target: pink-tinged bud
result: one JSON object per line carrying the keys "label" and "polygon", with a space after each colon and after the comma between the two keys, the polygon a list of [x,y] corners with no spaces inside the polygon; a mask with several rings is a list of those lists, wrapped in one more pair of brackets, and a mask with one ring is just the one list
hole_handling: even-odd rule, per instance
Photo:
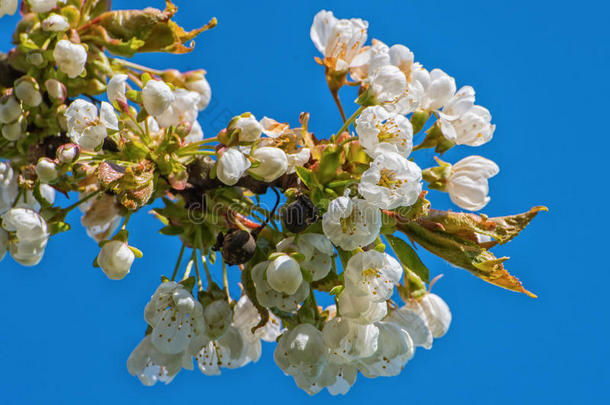
{"label": "pink-tinged bud", "polygon": [[67,90],[64,84],[59,81],[55,79],[50,79],[45,82],[45,88],[49,97],[52,100],[59,103],[63,103],[67,96]]}
{"label": "pink-tinged bud", "polygon": [[72,143],[68,143],[60,146],[57,150],[56,155],[58,160],[60,164],[71,164],[77,161],[80,155],[80,149],[78,145]]}

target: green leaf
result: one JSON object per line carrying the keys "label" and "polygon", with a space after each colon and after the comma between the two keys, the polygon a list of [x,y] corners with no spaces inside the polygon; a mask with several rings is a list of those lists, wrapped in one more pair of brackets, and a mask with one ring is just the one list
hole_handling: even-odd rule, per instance
{"label": "green leaf", "polygon": [[295,166],[296,173],[303,183],[308,189],[312,189],[314,184],[314,179],[311,171],[301,166],[297,166],[296,168]]}
{"label": "green leaf", "polygon": [[176,226],[169,225],[164,227],[159,230],[159,233],[170,236],[179,235],[183,233],[184,232],[184,228],[177,226]]}
{"label": "green leaf", "polygon": [[70,224],[63,222],[52,222],[54,223],[49,223],[48,228],[49,226],[49,232],[53,235],[64,232],[69,231],[71,228]]}
{"label": "green leaf", "polygon": [[423,263],[413,248],[403,240],[393,235],[386,235],[386,238],[399,260],[405,268],[416,274],[420,279],[426,283],[429,283],[429,270]]}

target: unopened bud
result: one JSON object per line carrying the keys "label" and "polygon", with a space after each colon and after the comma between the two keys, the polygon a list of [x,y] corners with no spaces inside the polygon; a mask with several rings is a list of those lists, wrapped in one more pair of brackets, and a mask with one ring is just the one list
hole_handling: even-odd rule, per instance
{"label": "unopened bud", "polygon": [[9,124],[2,125],[2,136],[6,139],[10,141],[17,141],[25,135],[26,127],[27,123],[23,116],[19,116],[17,120]]}
{"label": "unopened bud", "polygon": [[50,183],[57,179],[58,175],[57,167],[55,163],[51,159],[45,158],[41,158],[38,162],[35,169],[38,177],[41,183]]}
{"label": "unopened bud", "polygon": [[42,28],[44,31],[57,32],[62,32],[66,31],[70,28],[70,24],[69,24],[67,19],[63,16],[58,14],[53,14],[42,21]]}
{"label": "unopened bud", "polygon": [[0,123],[7,124],[13,122],[18,119],[22,112],[21,105],[13,95],[6,95],[0,99]]}
{"label": "unopened bud", "polygon": [[58,160],[60,164],[71,164],[78,160],[80,153],[80,149],[78,145],[72,143],[68,143],[60,146],[57,150],[56,155]]}
{"label": "unopened bud", "polygon": [[26,106],[31,107],[35,107],[39,105],[42,101],[42,97],[40,93],[40,88],[38,84],[35,79],[29,76],[24,76],[17,80],[14,85],[14,92],[17,98]]}
{"label": "unopened bud", "polygon": [[45,60],[42,54],[38,52],[31,52],[33,53],[29,53],[26,57],[26,61],[34,66],[39,67],[40,67],[44,64]]}
{"label": "unopened bud", "polygon": [[45,82],[45,88],[50,99],[61,103],[66,100],[67,94],[67,90],[64,84],[59,81],[55,79],[50,79]]}

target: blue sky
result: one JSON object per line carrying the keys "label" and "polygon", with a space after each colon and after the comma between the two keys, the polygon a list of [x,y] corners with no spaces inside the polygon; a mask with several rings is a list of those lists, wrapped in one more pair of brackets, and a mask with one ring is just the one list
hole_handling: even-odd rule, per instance
{"label": "blue sky", "polygon": [[[130,242],[145,252],[124,281],[112,282],[91,265],[98,249],[83,233],[77,213],[70,216],[74,231],[52,238],[42,263],[36,268],[21,268],[8,257],[0,264],[3,285],[0,303],[3,309],[0,333],[0,390],[4,404],[141,403],[196,402],[259,403],[283,400],[296,404],[331,402],[338,404],[370,401],[481,404],[544,403],[606,403],[609,392],[609,318],[605,307],[610,266],[603,256],[608,238],[603,217],[607,195],[607,156],[603,153],[610,144],[603,116],[608,112],[610,50],[607,18],[609,7],[602,1],[479,1],[291,2],[179,1],[178,21],[190,29],[216,15],[219,27],[199,37],[195,52],[184,56],[144,55],[136,59],[157,68],[206,69],[214,93],[212,106],[199,116],[206,135],[214,135],[232,115],[247,111],[296,124],[300,111],[311,112],[311,129],[321,138],[339,129],[339,117],[326,88],[321,68],[312,61],[317,52],[308,37],[312,16],[321,8],[333,9],[338,17],[360,17],[370,21],[369,37],[407,45],[426,68],[441,68],[456,78],[458,85],[474,85],[478,102],[490,109],[497,125],[494,141],[480,148],[455,148],[444,156],[452,162],[470,154],[480,154],[496,161],[502,170],[491,182],[491,202],[485,210],[490,216],[521,212],[535,205],[547,205],[551,212],[542,214],[519,238],[495,251],[512,258],[506,266],[540,297],[536,300],[491,286],[429,255],[421,255],[433,274],[446,274],[433,289],[449,303],[454,317],[450,331],[430,351],[420,350],[399,377],[372,380],[361,377],[348,396],[332,398],[325,392],[311,399],[273,364],[271,345],[266,344],[260,363],[207,378],[197,371],[181,373],[171,385],[146,388],[126,372],[126,358],[144,334],[143,307],[163,275],[171,272],[179,249],[177,239],[155,234],[160,226],[144,211],[130,221]],[[114,0],[115,8],[163,7],[162,0]],[[1,50],[9,50],[8,38],[18,18],[3,17],[0,23]],[[440,193],[430,194],[436,208],[450,208],[447,196]],[[355,94],[343,92],[345,109],[353,111]],[[431,161],[431,154],[421,151],[415,158],[424,166]]]}

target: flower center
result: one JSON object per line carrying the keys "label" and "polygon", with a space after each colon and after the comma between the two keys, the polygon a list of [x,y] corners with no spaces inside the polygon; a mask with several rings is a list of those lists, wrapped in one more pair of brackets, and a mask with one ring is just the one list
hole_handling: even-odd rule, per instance
{"label": "flower center", "polygon": [[409,181],[405,179],[397,179],[394,171],[385,168],[380,170],[380,178],[377,185],[383,187],[390,189],[400,188],[403,184]]}

